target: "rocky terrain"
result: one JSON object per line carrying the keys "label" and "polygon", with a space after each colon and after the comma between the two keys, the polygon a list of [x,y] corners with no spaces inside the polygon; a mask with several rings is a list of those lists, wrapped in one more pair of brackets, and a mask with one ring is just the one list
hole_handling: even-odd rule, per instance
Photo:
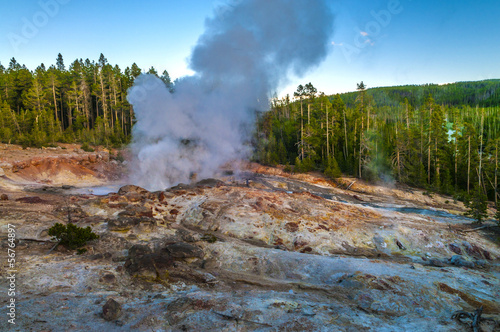
{"label": "rocky terrain", "polygon": [[[463,205],[449,197],[430,195],[408,187],[366,184],[358,180],[345,178],[333,183],[316,174],[291,175],[279,169],[250,164],[240,172],[225,171],[216,179],[207,179],[155,192],[127,184],[120,176],[126,168],[113,151],[84,152],[75,147],[28,151],[5,145],[0,151],[0,228],[2,242],[0,300],[4,309],[1,326],[14,331],[379,331],[469,331],[476,310],[482,307],[482,315],[475,325],[477,331],[498,331],[500,319],[500,234],[490,221],[481,230],[459,214],[464,212]],[[90,226],[100,238],[85,245],[87,251],[81,255],[56,244],[47,233],[53,224],[69,222],[84,227]],[[16,309],[15,325],[7,323],[6,306],[10,303],[7,252],[9,245],[8,232],[15,227]],[[98,186],[114,190],[96,196]],[[452,317],[457,311],[463,311],[460,322]]]}

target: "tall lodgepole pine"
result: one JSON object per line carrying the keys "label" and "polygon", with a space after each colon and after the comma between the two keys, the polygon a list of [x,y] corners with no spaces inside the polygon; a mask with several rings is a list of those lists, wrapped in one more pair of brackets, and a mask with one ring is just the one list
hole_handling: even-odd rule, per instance
{"label": "tall lodgepole pine", "polygon": [[329,152],[330,151],[329,144],[329,120],[328,109],[328,105],[325,105],[326,113],[326,134],[327,142],[326,146],[327,152],[327,160],[330,160],[328,159],[330,155]]}
{"label": "tall lodgepole pine", "polygon": [[429,120],[428,141],[428,167],[427,171],[428,171],[428,183],[430,186],[431,182],[431,151],[432,133],[431,135],[432,129],[432,120],[433,104],[433,100],[431,96],[429,95],[427,102],[428,102],[429,112]]}
{"label": "tall lodgepole pine", "polygon": [[[58,112],[56,95],[55,88],[55,83],[56,85],[54,73],[52,73],[51,78],[51,83],[52,91],[54,106],[54,111],[55,115],[56,123],[59,123],[59,119]],[[59,126],[60,132],[62,132],[62,128],[63,127]]]}
{"label": "tall lodgepole pine", "polygon": [[294,96],[299,98],[300,102],[301,114],[301,143],[300,141],[301,149],[301,160],[305,159],[304,158],[304,135],[303,116],[303,98],[305,94],[304,87],[301,85],[299,85],[296,92],[294,92]]}
{"label": "tall lodgepole pine", "polygon": [[458,133],[457,118],[456,115],[453,121],[454,141],[454,171],[455,169],[454,176],[454,185],[455,191],[457,190],[458,182]]}
{"label": "tall lodgepole pine", "polygon": [[498,206],[498,195],[499,197],[498,188],[498,157],[499,139],[496,139],[495,144],[495,165],[494,182],[495,190],[494,188],[495,196],[495,206],[499,207]]}
{"label": "tall lodgepole pine", "polygon": [[470,194],[470,177],[471,159],[471,137],[469,134],[468,139],[468,161],[467,178],[467,193]]}
{"label": "tall lodgepole pine", "polygon": [[347,160],[348,154],[348,147],[347,130],[346,114],[346,110],[344,106],[343,112],[344,128],[344,132],[345,140],[344,138],[345,144],[345,148],[344,159]]}
{"label": "tall lodgepole pine", "polygon": [[479,176],[478,184],[480,189],[482,186],[481,180],[482,178],[482,159],[483,143],[484,123],[484,109],[482,109],[481,112],[481,129],[480,140],[479,167],[478,178]]}

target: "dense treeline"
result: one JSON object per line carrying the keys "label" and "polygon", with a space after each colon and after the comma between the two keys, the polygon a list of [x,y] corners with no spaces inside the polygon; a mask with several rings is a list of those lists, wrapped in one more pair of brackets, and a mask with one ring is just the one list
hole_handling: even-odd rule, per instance
{"label": "dense treeline", "polygon": [[[438,105],[452,106],[491,107],[500,105],[500,78],[493,80],[488,80],[469,82],[461,82],[439,85],[435,84],[415,85],[400,86],[373,88],[366,91],[366,94],[371,96],[374,102],[378,107],[387,106],[396,106],[408,100],[413,107],[419,107],[425,103],[425,99],[431,94]],[[342,94],[341,97],[347,107],[354,107],[357,95],[356,92]]]}
{"label": "dense treeline", "polygon": [[[258,125],[256,158],[263,163],[293,165],[296,171],[319,170],[332,177],[337,177],[342,173],[370,180],[389,179],[466,199],[470,203],[483,204],[487,197],[498,203],[498,189],[500,134],[500,106],[483,107],[466,104],[438,103],[430,93],[421,102],[419,98],[402,98],[389,99],[390,93],[400,88],[373,89],[377,92],[372,94],[361,81],[357,88],[357,92],[329,97],[318,93],[311,83],[304,86],[300,85],[294,95],[294,101],[288,97],[274,100],[270,111],[263,114]],[[377,103],[382,92],[390,102]],[[484,217],[485,207],[481,206],[482,214],[480,218]]]}
{"label": "dense treeline", "polygon": [[[32,72],[12,58],[7,68],[0,64],[0,141],[8,143],[17,143],[26,146],[45,146],[60,142],[79,142],[87,144],[120,145],[128,141],[134,120],[133,110],[126,97],[127,91],[142,70],[134,63],[123,71],[116,65],[110,65],[102,53],[97,62],[88,60],[77,59],[66,68],[62,55],[58,54],[55,65],[46,68],[43,63]],[[161,78],[167,86],[172,87],[168,72],[164,71]],[[154,68],[150,68],[148,72],[159,76]]]}
{"label": "dense treeline", "polygon": [[[473,217],[479,220],[484,217],[485,199],[499,201],[498,185],[500,136],[500,79],[475,82],[460,82],[454,84],[392,87],[369,89],[361,82],[355,92],[332,96],[320,95],[312,84],[300,85],[292,98],[273,99],[270,110],[259,117],[255,145],[255,159],[266,164],[283,164],[300,172],[318,169],[333,178],[346,174],[370,180],[389,179],[462,198],[480,214]],[[55,64],[47,68],[42,64],[32,72],[12,58],[7,69],[0,64],[0,141],[28,146],[46,146],[60,142],[77,142],[96,145],[118,146],[129,141],[134,119],[133,107],[127,102],[126,93],[142,70],[135,63],[123,71],[116,65],[112,67],[102,53],[97,61],[77,59],[67,69],[60,53]],[[161,78],[170,91],[174,93],[174,86],[166,70],[160,76],[152,66],[148,72]]]}

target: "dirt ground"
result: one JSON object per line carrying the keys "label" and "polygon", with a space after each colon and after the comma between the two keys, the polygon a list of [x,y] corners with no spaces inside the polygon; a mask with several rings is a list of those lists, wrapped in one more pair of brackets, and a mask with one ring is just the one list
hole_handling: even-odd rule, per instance
{"label": "dirt ground", "polygon": [[[349,177],[332,182],[317,174],[287,174],[281,169],[248,164],[235,175],[227,175],[153,192],[126,183],[127,162],[118,157],[117,151],[83,152],[76,146],[23,150],[17,146],[3,145],[0,149],[0,224],[2,252],[0,299],[4,308],[2,326],[15,331],[152,331],[468,331],[474,318],[482,331],[498,331],[500,319],[500,233],[491,220],[481,229],[462,216],[464,206],[449,197],[426,194],[421,190],[395,184],[372,185]],[[48,229],[56,223],[70,223],[92,229],[100,238],[85,245],[86,252],[80,255],[56,243],[48,234]],[[8,304],[15,301],[15,325],[7,322]],[[14,251],[14,263],[8,261],[9,247]],[[96,195],[98,188],[110,189],[102,195]],[[451,318],[461,310],[461,321]],[[474,314],[482,306],[482,316]],[[13,286],[16,294],[8,295]]]}
{"label": "dirt ground", "polygon": [[84,152],[79,145],[71,144],[61,144],[56,147],[38,149],[30,148],[25,149],[16,145],[0,144],[0,184],[4,187],[16,187],[28,185],[73,186],[80,187],[102,185],[122,178],[125,170],[120,160],[118,151],[99,148],[92,152]]}

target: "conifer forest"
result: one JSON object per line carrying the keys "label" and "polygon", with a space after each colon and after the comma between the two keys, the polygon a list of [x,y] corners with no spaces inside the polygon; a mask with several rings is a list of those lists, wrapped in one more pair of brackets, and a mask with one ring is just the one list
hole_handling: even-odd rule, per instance
{"label": "conifer forest", "polygon": [[[269,110],[256,113],[257,125],[251,141],[254,151],[253,160],[268,165],[285,165],[286,170],[296,172],[319,171],[333,179],[343,174],[371,181],[394,181],[453,196],[472,205],[480,205],[474,211],[485,211],[484,202],[489,200],[498,205],[500,129],[500,79],[439,85],[433,84],[370,88],[361,81],[353,92],[329,96],[318,92],[312,83],[299,86],[293,96],[271,99]],[[7,68],[0,64],[0,141],[34,147],[51,146],[58,142],[80,143],[87,147],[98,145],[119,147],[129,142],[134,121],[134,110],[127,100],[127,91],[133,84],[135,78],[144,72],[158,76],[174,94],[174,84],[166,70],[161,75],[152,67],[146,72],[135,64],[123,69],[109,63],[102,53],[97,61],[77,59],[67,67],[60,53],[54,64],[47,68],[43,63],[32,71],[12,58]],[[473,216],[480,221],[484,214]]]}
{"label": "conifer forest", "polygon": [[318,169],[332,178],[345,174],[372,181],[398,182],[440,193],[452,195],[459,200],[464,200],[476,214],[472,216],[480,221],[486,210],[485,200],[493,201],[498,205],[498,181],[500,137],[500,79],[475,82],[464,82],[442,85],[405,86],[368,89],[363,82],[358,84],[355,92],[332,96],[320,95],[311,83],[298,87],[293,97],[275,98],[269,111],[261,116],[258,128],[256,158],[263,163],[273,165],[280,164],[293,166],[294,171],[304,172]]}
{"label": "conifer forest", "polygon": [[[67,67],[61,54],[59,54],[55,64],[47,68],[43,63],[33,71],[18,63],[15,58],[11,59],[7,68],[0,64],[0,84],[1,88],[0,99],[0,141],[38,147],[51,145],[57,142],[78,142],[89,145],[119,146],[128,142],[134,120],[133,110],[126,97],[127,91],[132,85],[135,78],[141,74],[141,70],[135,63],[123,70],[116,65],[111,65],[102,53],[97,61],[77,59]],[[158,74],[154,68],[150,68],[148,73],[159,76],[168,86],[172,85],[168,73]]]}

